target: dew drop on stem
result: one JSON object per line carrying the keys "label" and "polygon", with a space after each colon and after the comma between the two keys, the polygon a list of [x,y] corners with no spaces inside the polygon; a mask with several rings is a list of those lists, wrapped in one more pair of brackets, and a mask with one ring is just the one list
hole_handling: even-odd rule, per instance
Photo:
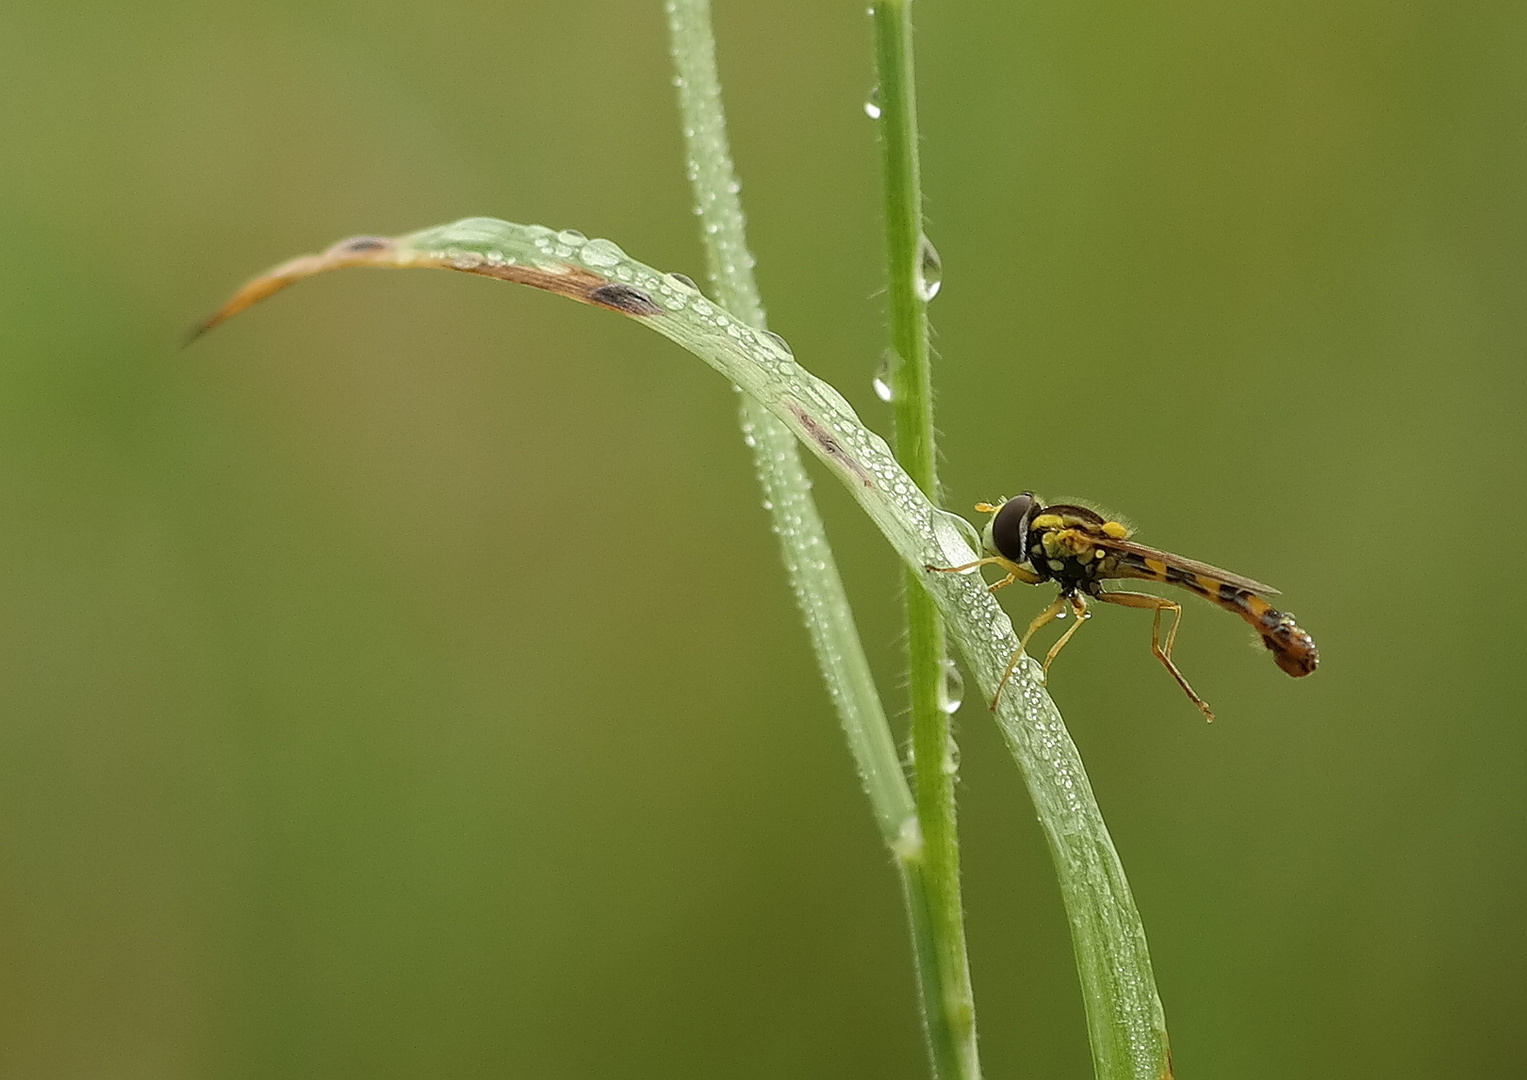
{"label": "dew drop on stem", "polygon": [[872,381],[872,385],[875,395],[883,402],[891,402],[894,397],[894,393],[891,376],[893,353],[889,348],[883,351],[877,365]]}
{"label": "dew drop on stem", "polygon": [[943,764],[943,769],[946,775],[954,776],[958,774],[960,763],[960,753],[958,745],[952,735],[947,742],[947,749]]}
{"label": "dew drop on stem", "polygon": [[941,259],[936,249],[924,234],[920,239],[917,268],[914,285],[918,295],[925,302],[930,301],[939,293],[942,281],[942,266]]}
{"label": "dew drop on stem", "polygon": [[963,676],[954,660],[947,658],[943,660],[944,674],[941,690],[940,705],[944,712],[953,715],[961,706],[965,690]]}

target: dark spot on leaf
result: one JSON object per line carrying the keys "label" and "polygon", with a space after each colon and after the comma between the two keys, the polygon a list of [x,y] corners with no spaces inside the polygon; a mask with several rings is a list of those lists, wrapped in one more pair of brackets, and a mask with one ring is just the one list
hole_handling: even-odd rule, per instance
{"label": "dark spot on leaf", "polygon": [[337,252],[362,252],[389,248],[394,244],[390,238],[371,236],[359,236],[340,241],[330,249]]}
{"label": "dark spot on leaf", "polygon": [[609,283],[595,288],[589,292],[588,297],[591,302],[631,315],[648,316],[661,313],[662,309],[656,305],[648,294],[631,286],[618,283]]}
{"label": "dark spot on leaf", "polygon": [[865,466],[843,447],[839,441],[800,406],[792,403],[789,407],[811,439],[830,459],[835,461],[855,476],[865,488],[875,488],[874,482]]}

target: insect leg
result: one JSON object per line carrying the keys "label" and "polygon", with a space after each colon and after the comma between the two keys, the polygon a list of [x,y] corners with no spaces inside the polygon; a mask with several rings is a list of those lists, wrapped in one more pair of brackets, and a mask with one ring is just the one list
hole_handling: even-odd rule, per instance
{"label": "insect leg", "polygon": [[1082,596],[1076,595],[1069,598],[1069,603],[1075,616],[1075,622],[1050,649],[1044,661],[1043,668],[1046,674],[1051,664],[1059,653],[1088,617],[1086,601]]}
{"label": "insect leg", "polygon": [[[1181,605],[1154,595],[1128,592],[1101,592],[1096,595],[1097,600],[1133,608],[1155,610],[1152,633],[1152,652],[1160,660],[1194,704],[1198,707],[1208,721],[1214,721],[1214,715],[1208,704],[1192,688],[1173,662],[1171,656],[1177,630],[1180,623]],[[1160,633],[1162,614],[1170,609],[1174,617],[1163,647]]]}
{"label": "insect leg", "polygon": [[1027,584],[1038,584],[1044,579],[1019,565],[1001,556],[995,556],[981,559],[971,563],[953,567],[941,567],[925,564],[924,569],[935,572],[957,573],[967,571],[985,565],[998,565],[1007,572],[1007,576],[989,587],[990,591],[996,591],[1016,581],[1022,581]]}
{"label": "insect leg", "polygon": [[985,565],[1004,563],[1008,561],[1000,557],[987,557],[960,566],[946,567],[941,567],[930,564],[924,564],[924,569],[929,571],[951,573],[961,573]]}
{"label": "insect leg", "polygon": [[998,564],[1008,571],[1006,577],[988,587],[990,591],[994,592],[1011,584],[1016,581],[1021,581],[1026,584],[1034,585],[1041,584],[1044,579],[1019,564],[1004,559]]}
{"label": "insect leg", "polygon": [[[1013,675],[1020,660],[1025,654],[1026,647],[1034,633],[1061,615],[1065,609],[1066,601],[1063,596],[1057,596],[1056,600],[1043,611],[1031,622],[1018,647],[1012,656],[990,704],[991,711],[995,711],[1004,688]],[[1068,633],[1074,632],[1074,626]]]}
{"label": "insect leg", "polygon": [[1062,615],[1066,606],[1066,598],[1058,595],[1054,602],[1041,612],[1030,624],[1020,642],[1018,652],[1022,653],[1026,650],[1028,642],[1038,630]]}

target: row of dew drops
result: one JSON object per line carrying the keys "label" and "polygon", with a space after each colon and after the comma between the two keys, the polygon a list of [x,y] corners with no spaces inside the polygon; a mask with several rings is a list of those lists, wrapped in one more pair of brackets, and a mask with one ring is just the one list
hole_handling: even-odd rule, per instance
{"label": "row of dew drops", "polygon": [[[734,319],[722,309],[709,303],[694,280],[681,273],[664,271],[659,278],[649,280],[647,272],[612,241],[600,238],[590,239],[575,229],[552,230],[542,226],[518,226],[548,258],[544,268],[551,269],[557,265],[556,260],[575,259],[590,268],[622,281],[634,283],[657,293],[653,299],[670,311],[689,306],[703,319],[735,339],[749,338],[773,354],[771,363],[794,363],[793,351],[786,339],[771,331],[758,331]],[[449,227],[456,233],[477,223],[469,219]],[[485,218],[483,222],[497,229],[509,224]]]}
{"label": "row of dew drops", "polygon": [[[914,289],[921,300],[927,303],[937,296],[941,288],[943,276],[941,257],[931,241],[924,234],[920,239]],[[941,688],[941,705],[945,712],[952,714],[960,708],[964,697],[964,681],[956,662],[947,658],[943,661],[944,676]],[[895,397],[891,375],[894,351],[888,347],[881,355],[872,382],[873,391],[881,401],[890,403]],[[882,116],[878,88],[872,88],[864,106],[864,112],[872,120],[879,120]]]}
{"label": "row of dew drops", "polygon": [[[914,288],[921,301],[928,302],[938,295],[942,285],[943,271],[940,254],[924,234],[920,239],[914,279]],[[894,358],[892,350],[887,349],[881,356],[872,381],[872,387],[877,397],[884,402],[892,402],[895,396],[891,376],[891,369]],[[880,119],[882,112],[878,97],[878,88],[873,88],[864,105],[865,114],[872,120]]]}
{"label": "row of dew drops", "polygon": [[[664,273],[652,281],[616,244],[605,239],[590,239],[573,228],[557,231],[541,226],[517,226],[493,218],[465,219],[438,230],[445,252],[459,269],[474,269],[483,263],[511,263],[517,260],[499,251],[482,252],[463,248],[462,244],[491,244],[510,232],[523,232],[543,257],[531,260],[550,270],[561,260],[571,258],[627,281],[637,280],[640,285],[655,290],[668,309],[692,305],[699,314],[734,336],[745,334],[774,351],[778,362],[794,363],[791,349],[784,339],[769,331],[760,332],[738,324],[706,302],[693,280],[679,273]],[[962,706],[965,682],[955,661],[945,658],[939,705],[951,715]],[[926,301],[938,292],[940,267],[935,249],[923,239],[919,291]],[[890,400],[889,353],[881,359],[884,370],[876,375],[875,392],[884,400]],[[745,438],[750,446],[755,445],[753,433],[745,429]]]}
{"label": "row of dew drops", "polygon": [[[670,312],[689,307],[700,320],[740,342],[746,340],[761,348],[763,355],[753,355],[754,363],[779,371],[796,363],[788,342],[773,332],[752,328],[706,300],[691,280],[679,274],[658,272],[633,261],[612,241],[588,238],[575,230],[554,231],[541,226],[516,226],[490,219],[470,219],[448,227],[453,239],[470,239],[481,242],[506,229],[524,234],[544,257],[547,270],[555,267],[558,260],[574,259],[607,276],[648,289],[652,299]],[[855,424],[850,428],[832,421],[852,416],[852,409],[833,388],[809,379],[799,392],[812,404],[852,457],[861,461],[879,476],[887,494],[898,499],[909,513],[924,512],[914,498],[915,489],[889,458],[877,467],[873,459],[884,453],[884,446],[863,445]],[[757,441],[745,435],[751,446]]]}
{"label": "row of dew drops", "polygon": [[[562,248],[554,253],[565,258],[576,251],[582,262],[594,266],[622,263],[629,258],[616,244],[605,240],[590,240],[577,230],[567,229],[557,232],[531,227],[539,248],[555,245]],[[927,237],[923,235],[919,247],[918,265],[913,287],[924,302],[932,300],[939,292],[942,281],[942,266],[939,254]],[[940,689],[940,705],[946,713],[953,714],[961,708],[965,690],[963,677],[957,664],[951,658],[943,661],[944,675]],[[888,348],[882,355],[873,380],[873,389],[879,399],[888,402],[894,399],[890,373],[892,351]],[[704,296],[694,281],[682,273],[664,273],[662,278],[684,290]],[[763,335],[790,357],[791,351],[785,340],[773,332],[765,331]],[[880,113],[872,101],[866,105],[866,112],[876,118]]]}

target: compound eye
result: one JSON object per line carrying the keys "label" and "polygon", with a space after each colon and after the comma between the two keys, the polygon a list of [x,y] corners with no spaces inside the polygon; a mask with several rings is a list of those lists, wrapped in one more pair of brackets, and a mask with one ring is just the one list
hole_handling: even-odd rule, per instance
{"label": "compound eye", "polygon": [[998,554],[1016,563],[1023,563],[1029,560],[1028,545],[1029,524],[1039,509],[1036,499],[1029,492],[1006,501],[993,518],[991,529],[992,544]]}

